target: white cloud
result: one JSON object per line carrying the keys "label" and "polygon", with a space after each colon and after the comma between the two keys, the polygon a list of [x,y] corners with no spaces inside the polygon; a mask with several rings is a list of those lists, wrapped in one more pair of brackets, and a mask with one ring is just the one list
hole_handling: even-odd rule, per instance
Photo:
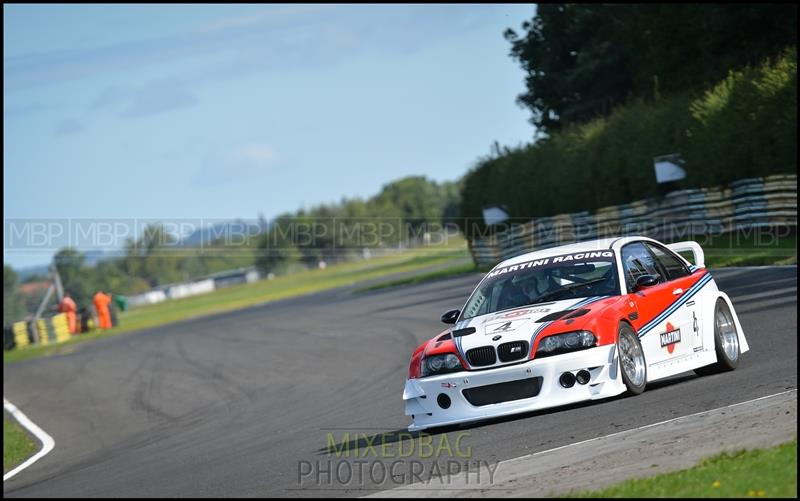
{"label": "white cloud", "polygon": [[232,156],[233,161],[240,161],[254,164],[261,167],[265,167],[271,165],[276,159],[276,155],[274,150],[271,146],[263,144],[252,144],[235,151]]}

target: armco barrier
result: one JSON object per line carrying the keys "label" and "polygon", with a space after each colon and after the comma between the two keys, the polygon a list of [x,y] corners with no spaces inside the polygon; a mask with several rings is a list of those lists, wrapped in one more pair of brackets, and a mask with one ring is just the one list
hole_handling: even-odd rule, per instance
{"label": "armco barrier", "polygon": [[169,299],[177,299],[194,295],[207,293],[215,290],[215,284],[213,279],[206,279],[184,284],[178,284],[167,287],[166,294]]}
{"label": "armco barrier", "polygon": [[188,283],[164,285],[159,288],[136,295],[128,296],[128,305],[134,307],[158,303],[171,299],[176,299],[209,292],[234,285],[255,282],[260,278],[259,272],[253,267],[248,268],[242,268],[215,273]]}
{"label": "armco barrier", "polygon": [[138,295],[128,296],[128,304],[132,307],[150,304],[155,304],[167,300],[167,294],[162,290],[153,290]]}
{"label": "armco barrier", "polygon": [[34,333],[32,320],[28,321],[22,321],[12,324],[9,334],[10,339],[4,339],[4,349],[12,349],[36,344],[43,345],[50,345],[60,343],[70,339],[70,335],[66,314],[62,313],[51,317],[45,318],[41,318],[36,321],[36,333]]}
{"label": "armco barrier", "polygon": [[650,199],[598,209],[595,214],[584,212],[537,218],[526,223],[512,226],[503,231],[470,242],[470,248],[474,261],[481,266],[491,266],[503,260],[529,251],[593,239],[623,235],[640,234],[667,241],[701,235],[718,235],[743,229],[787,227],[797,229],[797,175],[775,175],[765,178],[747,179],[734,182],[726,187],[681,190],[672,192],[659,199]]}

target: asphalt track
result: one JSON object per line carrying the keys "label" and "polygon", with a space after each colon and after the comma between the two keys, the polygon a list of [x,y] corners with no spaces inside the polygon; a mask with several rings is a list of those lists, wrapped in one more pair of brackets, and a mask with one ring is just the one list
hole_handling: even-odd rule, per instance
{"label": "asphalt track", "polygon": [[[374,434],[403,431],[407,423],[401,398],[409,353],[421,342],[444,328],[437,319],[444,310],[460,306],[480,277],[472,275],[417,285],[358,294],[350,287],[259,306],[245,310],[104,339],[78,347],[72,354],[12,364],[4,368],[4,395],[54,438],[56,449],[4,485],[4,496],[358,496],[401,485],[405,478],[338,484],[322,476],[298,477],[301,461],[313,469],[331,459],[327,445],[328,433],[340,439],[344,432]],[[652,385],[644,394],[513,417],[445,431],[452,443],[460,433],[473,461],[503,460],[783,391],[797,386],[797,267],[778,268],[712,270],[720,286],[731,295],[751,347],[735,372],[703,377],[686,374]],[[397,447],[391,434],[375,442]],[[378,461],[368,448],[366,462]],[[430,469],[433,459],[420,459]],[[397,459],[382,458],[386,466]]]}

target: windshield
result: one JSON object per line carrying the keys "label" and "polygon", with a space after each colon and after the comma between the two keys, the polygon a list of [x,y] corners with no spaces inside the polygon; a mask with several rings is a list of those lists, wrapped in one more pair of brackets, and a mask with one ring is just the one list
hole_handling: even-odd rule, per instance
{"label": "windshield", "polygon": [[617,274],[613,251],[609,250],[568,254],[524,262],[519,264],[501,268],[496,268],[487,274],[465,305],[461,318],[465,319],[509,309],[556,300],[619,294]]}

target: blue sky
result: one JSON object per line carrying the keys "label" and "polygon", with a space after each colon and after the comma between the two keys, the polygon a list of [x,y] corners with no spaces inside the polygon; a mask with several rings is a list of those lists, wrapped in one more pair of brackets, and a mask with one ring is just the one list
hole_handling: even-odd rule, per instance
{"label": "blue sky", "polygon": [[[523,72],[508,55],[509,45],[501,33],[534,16],[534,5],[507,5],[29,5],[4,5],[4,211],[6,222],[14,218],[254,218],[261,212],[268,218],[305,206],[376,194],[384,183],[408,175],[426,175],[438,181],[455,180],[466,172],[495,140],[508,146],[530,141],[535,131],[514,99],[524,90]],[[47,255],[8,250],[4,228],[4,261],[17,267],[47,262]]]}

